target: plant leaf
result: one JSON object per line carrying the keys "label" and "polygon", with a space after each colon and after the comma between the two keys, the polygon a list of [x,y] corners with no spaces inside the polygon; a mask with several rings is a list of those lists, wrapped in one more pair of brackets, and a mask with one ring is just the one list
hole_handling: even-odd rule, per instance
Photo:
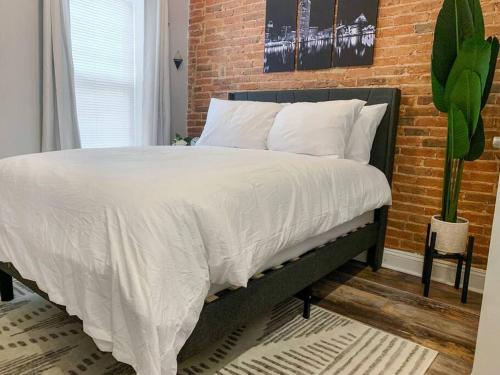
{"label": "plant leaf", "polygon": [[450,96],[463,71],[468,69],[478,74],[481,84],[481,95],[484,91],[489,72],[491,52],[491,44],[484,40],[477,38],[470,38],[464,41],[451,70],[445,87],[445,101],[449,107],[450,103]]}
{"label": "plant leaf", "polygon": [[469,161],[473,161],[478,159],[483,153],[485,148],[485,144],[484,123],[482,118],[480,115],[476,129],[470,141],[470,148],[468,153],[465,157],[465,160]]}
{"label": "plant leaf", "polygon": [[448,115],[448,140],[449,154],[451,158],[458,159],[462,158],[469,153],[469,131],[466,119],[462,111],[453,103],[450,105],[450,111]]}
{"label": "plant leaf", "polygon": [[439,81],[435,75],[433,71],[431,73],[432,84],[433,100],[435,106],[439,111],[447,113],[449,109],[446,104],[445,99],[445,88]]}
{"label": "plant leaf", "polygon": [[488,43],[490,43],[491,47],[489,70],[488,76],[486,80],[486,84],[484,90],[482,98],[482,103],[481,108],[484,108],[486,106],[491,89],[496,69],[498,55],[499,53],[499,40],[495,37],[488,38]]}
{"label": "plant leaf", "polygon": [[481,108],[481,95],[482,91],[480,78],[478,74],[468,69],[464,69],[461,73],[456,82],[450,95],[450,102],[457,106],[463,114],[467,122],[470,135],[474,134],[480,114]]}
{"label": "plant leaf", "polygon": [[480,2],[479,0],[469,0],[469,5],[473,21],[474,26],[475,36],[481,38],[481,39],[485,39],[485,33],[484,20]]}
{"label": "plant leaf", "polygon": [[444,87],[448,78],[448,75],[457,55],[459,47],[466,38],[471,38],[474,34],[474,26],[473,19],[469,4],[469,0],[444,0],[443,5],[438,16],[435,29],[432,56],[432,70],[438,82]]}

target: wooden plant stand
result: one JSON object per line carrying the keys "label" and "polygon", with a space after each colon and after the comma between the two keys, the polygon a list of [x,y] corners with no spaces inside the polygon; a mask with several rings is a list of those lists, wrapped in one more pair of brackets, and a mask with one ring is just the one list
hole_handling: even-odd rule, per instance
{"label": "wooden plant stand", "polygon": [[430,231],[430,224],[428,224],[425,248],[424,265],[423,267],[422,282],[424,286],[423,296],[428,297],[429,293],[433,263],[434,259],[457,259],[457,267],[454,287],[459,290],[463,265],[465,261],[465,269],[464,276],[461,299],[461,303],[467,303],[467,299],[470,275],[474,242],[474,237],[470,236],[464,253],[440,254],[435,248],[437,234]]}

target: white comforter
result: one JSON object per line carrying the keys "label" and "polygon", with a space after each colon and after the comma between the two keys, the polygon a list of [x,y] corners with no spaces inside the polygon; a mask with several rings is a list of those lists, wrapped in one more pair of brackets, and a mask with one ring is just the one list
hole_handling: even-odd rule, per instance
{"label": "white comforter", "polygon": [[266,151],[207,147],[149,147],[130,149],[80,150],[30,155],[0,160],[0,261],[12,262],[25,278],[35,280],[54,302],[67,306],[68,312],[82,318],[85,331],[94,339],[101,350],[111,351],[118,360],[131,364],[140,375],[175,374],[177,354],[195,326],[211,283],[245,286],[251,275],[278,251],[326,231],[363,213],[390,203],[390,189],[384,175],[375,168],[350,161]]}

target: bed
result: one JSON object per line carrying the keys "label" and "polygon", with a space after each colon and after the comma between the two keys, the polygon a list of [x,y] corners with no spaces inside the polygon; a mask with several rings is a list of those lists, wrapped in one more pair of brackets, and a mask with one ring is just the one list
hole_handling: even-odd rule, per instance
{"label": "bed", "polygon": [[[349,160],[333,160],[265,151],[219,149],[211,147],[173,149],[169,148],[125,149],[106,151],[68,151],[36,157],[21,157],[0,167],[0,178],[16,180],[16,184],[3,190],[4,226],[0,243],[0,289],[4,301],[12,298],[12,276],[82,319],[85,331],[91,335],[100,349],[112,352],[118,360],[131,364],[142,373],[170,373],[175,370],[175,355],[180,361],[196,353],[253,317],[289,297],[301,292],[307,302],[309,285],[361,253],[368,250],[370,264],[375,271],[381,266],[387,217],[387,189],[378,189],[391,181],[400,92],[396,89],[368,88],[234,93],[229,99],[279,102],[320,101],[358,98],[371,104],[388,103],[389,107],[375,138],[370,166],[361,166]],[[291,216],[284,197],[296,195],[305,185],[321,197],[295,199]],[[159,206],[168,215],[169,236],[150,218],[158,213]],[[176,191],[168,191],[170,184],[156,177],[164,167],[175,180]],[[170,255],[149,248],[163,243],[176,248]],[[318,222],[311,230],[300,225],[301,218]],[[177,200],[166,205],[160,198],[166,191]],[[340,191],[333,203],[327,188]],[[59,247],[65,251],[45,254],[44,249]],[[221,172],[214,175],[206,171],[219,164]],[[87,256],[68,251],[78,245]],[[334,212],[326,209],[343,203],[345,207]],[[244,253],[237,247],[247,243],[253,244]],[[185,296],[188,285],[199,295]],[[137,350],[140,346],[147,355],[140,358]],[[137,347],[126,347],[130,341],[137,341]],[[112,319],[100,310],[113,311]],[[91,227],[94,220],[107,224]],[[33,257],[38,240],[41,250]],[[37,205],[52,202],[49,208]],[[199,181],[203,188],[195,189]]]}

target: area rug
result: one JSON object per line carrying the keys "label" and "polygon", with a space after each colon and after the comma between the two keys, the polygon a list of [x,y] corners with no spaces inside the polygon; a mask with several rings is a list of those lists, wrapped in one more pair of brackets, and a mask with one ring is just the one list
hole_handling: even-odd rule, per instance
{"label": "area rug", "polygon": [[[420,375],[425,373],[437,355],[435,351],[315,306],[311,309],[311,317],[308,321],[301,317],[302,305],[298,299],[291,299],[276,306],[269,314],[257,318],[246,326],[235,331],[203,353],[179,365],[179,375],[210,374],[234,375],[271,374],[327,374],[354,375],[361,374],[372,375],[404,374]],[[73,375],[80,374],[135,374],[132,368],[115,360],[110,354],[100,352],[92,341],[82,330],[81,322],[35,294],[19,283],[15,283],[15,300],[8,303],[0,303],[0,375],[65,374]]]}

